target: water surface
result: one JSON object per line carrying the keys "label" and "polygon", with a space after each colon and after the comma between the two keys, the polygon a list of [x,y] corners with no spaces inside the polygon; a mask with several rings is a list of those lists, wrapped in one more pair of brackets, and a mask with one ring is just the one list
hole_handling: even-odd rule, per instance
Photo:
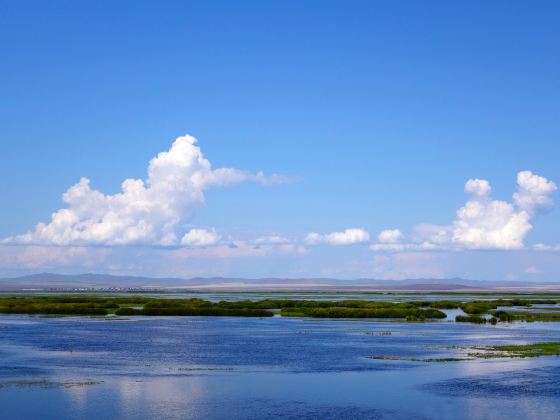
{"label": "water surface", "polygon": [[162,317],[106,318],[45,318],[22,315],[0,315],[0,408],[12,418],[80,418],[89,417],[127,419],[172,418],[337,418],[532,419],[560,418],[560,360],[556,358],[478,360],[442,363],[413,362],[402,360],[376,360],[369,357],[437,358],[454,356],[458,351],[448,346],[516,344],[544,341],[560,341],[560,325],[556,323],[513,323],[494,326],[438,322],[415,323],[359,320],[322,320],[299,318]]}

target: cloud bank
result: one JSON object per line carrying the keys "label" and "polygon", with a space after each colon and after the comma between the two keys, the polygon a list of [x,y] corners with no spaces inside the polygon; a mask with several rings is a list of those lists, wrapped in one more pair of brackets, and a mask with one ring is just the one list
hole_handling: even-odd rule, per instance
{"label": "cloud bank", "polygon": [[449,225],[445,226],[422,224],[415,227],[413,237],[407,242],[403,242],[398,230],[389,230],[381,232],[378,243],[372,244],[371,249],[377,251],[427,250],[448,249],[461,249],[474,250],[483,249],[506,250],[516,250],[525,248],[524,240],[533,227],[531,222],[537,212],[553,205],[552,194],[558,188],[554,183],[541,176],[534,174],[530,171],[522,171],[517,174],[517,189],[512,198],[512,203],[491,198],[491,186],[487,180],[475,179],[468,180],[465,186],[465,192],[470,195],[469,200],[457,211],[455,220]]}
{"label": "cloud bank", "polygon": [[117,245],[136,244],[166,246],[182,245],[193,246],[211,245],[218,241],[216,232],[195,228],[185,233],[184,225],[192,216],[194,210],[204,204],[206,190],[212,187],[225,187],[247,182],[255,182],[265,186],[290,182],[289,178],[278,175],[267,176],[260,172],[255,174],[234,168],[222,168],[212,169],[210,162],[204,157],[193,136],[185,135],[176,139],[169,150],[160,153],[149,162],[147,180],[127,179],[122,182],[122,191],[113,195],[108,195],[91,188],[89,179],[83,178],[64,193],[62,197],[67,206],[53,213],[50,223],[38,223],[34,230],[21,235],[4,239],[4,243],[59,245]]}
{"label": "cloud bank", "polygon": [[309,233],[305,239],[306,243],[311,245],[324,244],[336,246],[345,245],[349,245],[366,242],[370,241],[370,235],[365,229],[359,228],[352,228],[339,232],[334,232],[326,234],[321,234],[313,232]]}

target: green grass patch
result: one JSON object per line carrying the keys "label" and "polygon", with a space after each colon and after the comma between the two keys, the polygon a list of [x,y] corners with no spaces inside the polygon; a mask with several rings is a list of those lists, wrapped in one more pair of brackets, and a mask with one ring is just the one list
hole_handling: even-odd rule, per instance
{"label": "green grass patch", "polygon": [[441,319],[447,317],[444,313],[435,309],[420,309],[413,306],[407,307],[400,304],[395,304],[392,306],[374,308],[367,308],[345,307],[340,306],[317,308],[309,307],[283,308],[281,314],[284,316],[299,316],[317,318],[371,318],[404,319],[412,321],[430,319]]}
{"label": "green grass patch", "polygon": [[552,356],[560,356],[560,342],[542,342],[526,345],[504,345],[491,347],[492,351],[507,352],[509,357],[529,357]]}
{"label": "green grass patch", "polygon": [[427,358],[411,358],[387,355],[379,356],[368,356],[367,358],[375,360],[403,361],[418,362],[455,362],[482,359],[513,358],[528,358],[548,356],[560,356],[560,342],[541,342],[537,343],[522,345],[475,346],[471,347],[448,347],[451,349],[461,351],[457,357]]}
{"label": "green grass patch", "polygon": [[474,323],[479,324],[484,324],[488,321],[486,319],[480,316],[476,315],[471,315],[465,316],[461,315],[457,315],[455,319],[456,322]]}
{"label": "green grass patch", "polygon": [[547,313],[537,312],[523,312],[501,311],[495,311],[491,312],[494,317],[499,318],[503,322],[519,321],[532,322],[560,322],[560,312]]}

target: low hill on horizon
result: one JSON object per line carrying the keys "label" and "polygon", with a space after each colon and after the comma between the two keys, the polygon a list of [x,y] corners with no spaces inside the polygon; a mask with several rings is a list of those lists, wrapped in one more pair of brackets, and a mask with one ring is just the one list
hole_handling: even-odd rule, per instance
{"label": "low hill on horizon", "polygon": [[167,277],[163,278],[89,273],[77,274],[38,273],[29,275],[0,279],[0,290],[5,291],[30,290],[81,290],[85,289],[98,290],[120,289],[149,290],[224,290],[239,291],[262,290],[295,291],[299,290],[316,291],[443,291],[490,291],[494,290],[549,291],[560,291],[560,282],[492,281],[461,279],[463,278],[435,279],[424,278],[397,280],[361,279],[345,280],[326,278],[256,278],[258,279],[213,277],[179,278]]}

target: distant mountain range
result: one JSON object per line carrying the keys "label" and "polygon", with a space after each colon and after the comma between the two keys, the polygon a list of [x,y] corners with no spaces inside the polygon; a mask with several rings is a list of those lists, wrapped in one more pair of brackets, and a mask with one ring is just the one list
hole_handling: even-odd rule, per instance
{"label": "distant mountain range", "polygon": [[107,290],[113,289],[136,290],[149,289],[197,290],[282,291],[411,291],[490,291],[494,290],[525,291],[560,291],[560,282],[485,281],[461,279],[462,278],[440,279],[428,279],[386,280],[366,279],[344,280],[324,278],[301,278],[297,279],[275,278],[248,279],[242,278],[192,278],[188,279],[176,278],[161,278],[134,276],[119,276],[93,273],[72,275],[41,273],[25,276],[0,279],[0,290],[6,291],[29,290],[71,290],[84,289]]}

